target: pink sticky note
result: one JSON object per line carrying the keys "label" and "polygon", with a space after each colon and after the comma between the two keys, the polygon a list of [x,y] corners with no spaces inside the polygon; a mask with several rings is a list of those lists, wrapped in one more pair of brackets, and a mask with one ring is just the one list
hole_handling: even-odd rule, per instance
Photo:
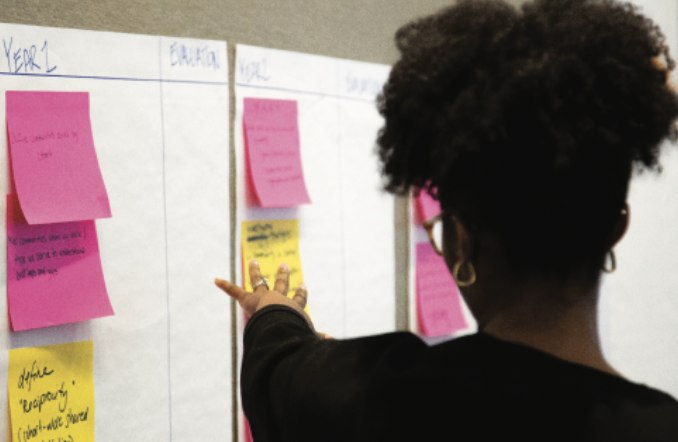
{"label": "pink sticky note", "polygon": [[467,327],[466,321],[462,311],[459,291],[442,257],[439,256],[428,242],[416,243],[416,275],[418,312],[422,331],[428,336],[438,336],[448,334]]}
{"label": "pink sticky note", "polygon": [[440,206],[439,202],[433,199],[426,191],[422,190],[419,195],[417,199],[417,203],[421,220],[428,220],[434,217],[440,213]]}
{"label": "pink sticky note", "polygon": [[248,419],[244,416],[244,412],[243,414],[244,424],[245,442],[254,442],[252,437],[251,430]]}
{"label": "pink sticky note", "polygon": [[113,310],[106,290],[100,258],[95,224],[93,220],[39,225],[28,225],[22,213],[16,195],[7,195],[7,288],[10,319],[14,331],[30,329],[68,323],[113,315]]}
{"label": "pink sticky note", "polygon": [[281,100],[245,98],[243,121],[249,170],[258,200],[262,207],[288,207],[311,203],[305,184],[301,160],[299,134],[297,118],[297,102],[292,100]]}
{"label": "pink sticky note", "polygon": [[14,180],[22,211],[29,224],[40,224],[87,220],[111,217],[110,204],[99,166],[93,140],[89,111],[89,96],[87,92],[52,92],[6,91],[6,115]]}

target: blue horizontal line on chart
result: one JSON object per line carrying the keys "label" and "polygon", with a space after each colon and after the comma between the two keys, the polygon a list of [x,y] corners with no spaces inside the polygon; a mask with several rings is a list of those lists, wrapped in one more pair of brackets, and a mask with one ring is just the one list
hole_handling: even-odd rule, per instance
{"label": "blue horizontal line on chart", "polygon": [[0,72],[0,75],[11,76],[37,77],[50,78],[61,78],[84,79],[123,81],[152,82],[173,83],[198,84],[224,86],[228,86],[228,82],[212,82],[208,81],[186,80],[159,79],[149,78],[117,77],[95,76],[62,75],[58,74],[47,74],[25,73],[20,73]]}

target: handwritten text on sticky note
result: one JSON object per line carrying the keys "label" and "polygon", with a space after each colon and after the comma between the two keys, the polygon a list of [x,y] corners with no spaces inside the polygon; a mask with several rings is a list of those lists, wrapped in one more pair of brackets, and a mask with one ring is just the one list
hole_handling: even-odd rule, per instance
{"label": "handwritten text on sticky note", "polygon": [[39,224],[97,219],[111,217],[109,201],[95,150],[89,114],[89,94],[80,92],[52,92],[6,91],[6,115],[14,181],[23,212],[29,224]]}
{"label": "handwritten text on sticky note", "polygon": [[12,433],[14,442],[44,441],[81,442],[94,441],[94,394],[93,371],[93,341],[80,342],[9,350],[8,386]]}
{"label": "handwritten text on sticky note", "polygon": [[249,170],[258,200],[262,207],[289,207],[311,203],[305,184],[300,152],[300,142],[298,126],[297,102],[292,100],[281,100],[245,98],[243,120],[245,136],[245,141]]}
{"label": "handwritten text on sticky note", "polygon": [[416,243],[416,276],[418,313],[422,331],[428,336],[438,336],[452,333],[466,328],[467,324],[462,311],[459,291],[442,257],[438,255],[428,242]]}
{"label": "handwritten text on sticky note", "polygon": [[113,310],[109,300],[103,276],[96,231],[94,221],[86,221],[37,225],[27,225],[15,195],[7,195],[7,288],[10,318],[13,330],[17,331],[74,322],[112,315]]}
{"label": "handwritten text on sticky note", "polygon": [[269,282],[269,286],[273,288],[278,268],[283,263],[288,265],[290,274],[288,297],[292,298],[299,285],[303,283],[303,274],[299,250],[299,227],[298,220],[270,220],[268,221],[243,221],[242,228],[243,278],[246,290],[252,291],[249,272],[249,264],[252,259],[256,259],[259,263],[261,273]]}

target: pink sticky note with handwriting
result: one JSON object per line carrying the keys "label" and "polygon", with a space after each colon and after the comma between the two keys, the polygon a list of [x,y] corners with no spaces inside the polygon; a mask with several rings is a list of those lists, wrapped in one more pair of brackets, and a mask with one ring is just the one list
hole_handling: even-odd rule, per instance
{"label": "pink sticky note with handwriting", "polygon": [[417,202],[420,215],[422,221],[431,219],[440,213],[440,206],[439,202],[435,200],[424,190],[422,190],[417,198]]}
{"label": "pink sticky note with handwriting", "polygon": [[428,242],[416,243],[416,276],[418,313],[422,331],[428,336],[438,336],[452,333],[468,327],[462,311],[460,293],[442,257],[438,255]]}
{"label": "pink sticky note with handwriting", "polygon": [[7,195],[7,289],[10,318],[13,330],[17,331],[87,320],[114,314],[106,289],[100,258],[94,220],[40,225],[28,225],[22,213],[16,195]]}
{"label": "pink sticky note with handwriting", "polygon": [[89,94],[85,92],[54,92],[6,91],[6,116],[14,180],[22,211],[29,224],[42,224],[86,220],[111,217],[110,205],[94,146],[89,111]]}
{"label": "pink sticky note with handwriting", "polygon": [[243,119],[248,167],[259,203],[263,207],[291,207],[311,202],[306,188],[301,160],[297,110],[297,102],[292,100],[282,100],[245,98]]}

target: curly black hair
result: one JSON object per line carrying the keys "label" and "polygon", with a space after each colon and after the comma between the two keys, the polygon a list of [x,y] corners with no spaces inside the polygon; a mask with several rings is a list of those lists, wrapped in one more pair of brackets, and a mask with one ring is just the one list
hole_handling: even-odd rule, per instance
{"label": "curly black hair", "polygon": [[678,97],[667,79],[674,66],[661,30],[632,5],[610,0],[537,0],[518,9],[499,0],[463,0],[429,17],[416,20],[398,29],[395,39],[401,55],[378,99],[378,109],[386,121],[376,141],[387,191],[404,194],[421,187],[440,200],[443,210],[454,210],[478,232],[491,232],[501,243],[502,252],[516,274],[537,272],[566,278],[583,270],[597,276],[611,244],[611,235],[625,202],[632,170],[658,170],[659,145],[664,139],[677,140],[674,121],[678,115]]}

